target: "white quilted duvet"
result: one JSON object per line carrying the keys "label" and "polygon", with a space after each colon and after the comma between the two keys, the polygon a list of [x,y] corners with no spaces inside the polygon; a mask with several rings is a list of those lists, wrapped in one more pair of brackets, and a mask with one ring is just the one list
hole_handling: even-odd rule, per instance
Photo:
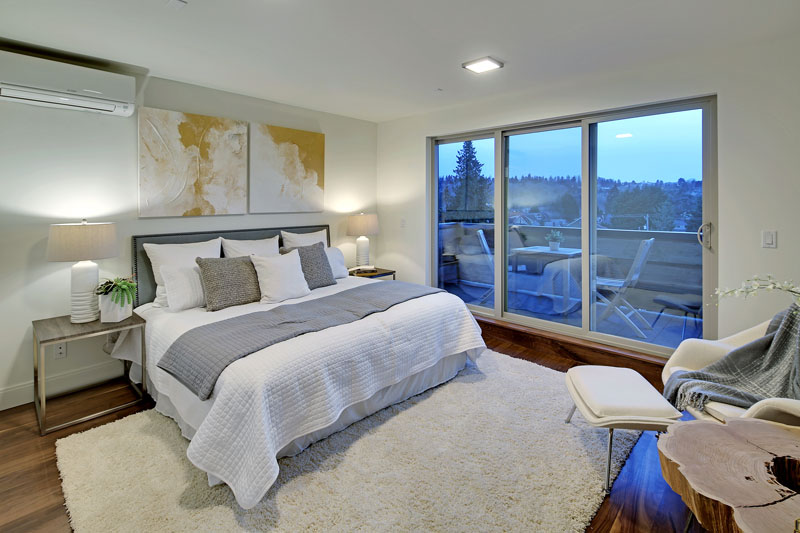
{"label": "white quilted duvet", "polygon": [[[382,389],[429,368],[445,357],[462,352],[475,359],[485,346],[474,318],[460,299],[447,293],[438,293],[399,304],[384,312],[374,314],[356,322],[305,335],[268,347],[233,363],[222,373],[215,386],[210,410],[198,428],[187,451],[188,458],[199,468],[228,484],[242,508],[251,508],[262,499],[279,474],[276,453],[295,439],[333,424],[344,409],[371,396]],[[196,309],[174,313],[151,309],[136,310],[147,320],[148,370],[155,387],[160,390],[164,372],[154,366],[173,341],[192,327],[238,315],[271,308],[276,306],[256,303],[211,313]],[[338,280],[338,285],[312,291],[311,295],[290,302],[297,302],[322,297],[369,281],[352,277]]]}

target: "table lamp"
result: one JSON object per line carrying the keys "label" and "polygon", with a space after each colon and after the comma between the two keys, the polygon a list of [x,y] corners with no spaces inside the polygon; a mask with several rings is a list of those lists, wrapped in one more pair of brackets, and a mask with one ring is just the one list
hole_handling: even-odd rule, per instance
{"label": "table lamp", "polygon": [[98,265],[91,260],[118,256],[115,224],[110,222],[88,223],[85,219],[80,223],[54,224],[50,226],[47,250],[47,260],[53,262],[76,262],[71,269],[71,323],[84,323],[96,320],[99,316],[98,297],[94,292],[99,282]]}
{"label": "table lamp", "polygon": [[348,217],[347,234],[350,236],[357,236],[357,251],[356,266],[369,265],[369,242],[368,235],[374,235],[378,234],[379,228],[377,215],[361,213],[357,215],[352,215]]}

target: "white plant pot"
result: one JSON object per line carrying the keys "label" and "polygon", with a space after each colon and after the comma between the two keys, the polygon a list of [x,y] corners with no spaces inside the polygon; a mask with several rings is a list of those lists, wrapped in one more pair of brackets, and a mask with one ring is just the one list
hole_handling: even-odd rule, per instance
{"label": "white plant pot", "polygon": [[549,247],[551,251],[558,251],[560,248],[560,242],[549,242]]}
{"label": "white plant pot", "polygon": [[126,304],[122,307],[117,303],[113,302],[110,295],[100,295],[99,299],[100,315],[100,321],[104,323],[112,323],[119,322],[128,318],[132,315],[132,304]]}

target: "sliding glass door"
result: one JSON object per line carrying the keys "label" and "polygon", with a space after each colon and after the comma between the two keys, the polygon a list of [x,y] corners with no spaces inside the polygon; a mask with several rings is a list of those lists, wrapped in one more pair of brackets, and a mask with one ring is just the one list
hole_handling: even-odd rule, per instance
{"label": "sliding glass door", "polygon": [[[496,130],[478,135],[435,140],[432,146],[434,161],[435,234],[433,276],[437,285],[462,298],[477,311],[522,324],[664,355],[686,338],[716,335],[716,315],[710,297],[716,284],[716,251],[711,239],[716,228],[715,99],[700,99],[562,119]],[[495,170],[503,176],[495,181]]]}
{"label": "sliding glass door", "polygon": [[597,214],[592,229],[594,248],[592,267],[592,331],[672,347],[687,337],[702,337],[703,321],[702,281],[703,247],[696,234],[703,221],[703,109],[681,111],[604,121],[591,125],[591,164],[596,193],[593,203]]}
{"label": "sliding glass door", "polygon": [[578,326],[582,323],[581,310],[582,298],[580,282],[582,278],[581,257],[581,126],[575,124],[565,127],[543,129],[505,135],[507,252],[506,311],[549,321]]}
{"label": "sliding glass door", "polygon": [[436,256],[438,286],[462,298],[466,303],[485,308],[492,308],[494,304],[494,251],[495,247],[494,214],[494,138],[476,138],[451,142],[436,143],[435,154],[437,182],[437,240],[438,244]]}

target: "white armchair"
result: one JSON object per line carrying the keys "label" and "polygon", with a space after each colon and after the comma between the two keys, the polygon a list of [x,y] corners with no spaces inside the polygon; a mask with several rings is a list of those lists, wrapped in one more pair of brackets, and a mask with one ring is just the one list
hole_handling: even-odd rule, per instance
{"label": "white armchair", "polygon": [[[734,349],[744,345],[761,337],[766,333],[769,320],[750,328],[719,340],[685,339],[678,347],[665,365],[662,374],[662,381],[665,385],[670,376],[677,370],[699,370],[717,361]],[[800,400],[780,398],[768,398],[755,404],[748,409],[713,401],[708,402],[703,413],[692,407],[687,407],[687,411],[697,419],[724,422],[732,418],[746,417],[763,419],[781,423],[800,426]]]}

